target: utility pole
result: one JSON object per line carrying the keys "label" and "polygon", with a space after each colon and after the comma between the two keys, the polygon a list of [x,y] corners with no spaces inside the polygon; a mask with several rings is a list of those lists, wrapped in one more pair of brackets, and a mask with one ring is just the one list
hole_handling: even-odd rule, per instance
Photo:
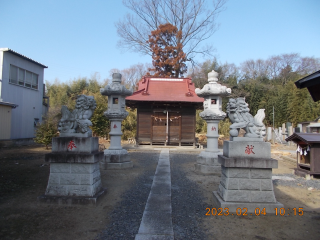
{"label": "utility pole", "polygon": [[273,107],[273,123],[272,136],[272,144],[274,144],[274,105]]}

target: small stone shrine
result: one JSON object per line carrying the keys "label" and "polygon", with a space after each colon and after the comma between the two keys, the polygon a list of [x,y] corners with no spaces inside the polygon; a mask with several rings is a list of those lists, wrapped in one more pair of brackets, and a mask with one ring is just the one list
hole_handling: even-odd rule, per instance
{"label": "small stone shrine", "polygon": [[217,83],[218,79],[218,73],[214,71],[208,73],[208,82],[201,90],[198,88],[194,90],[199,97],[203,97],[205,99],[203,104],[204,110],[199,114],[207,123],[207,149],[201,152],[197,159],[197,163],[195,163],[195,171],[200,172],[206,174],[216,174],[220,173],[221,169],[220,165],[218,162],[218,156],[220,152],[218,148],[218,127],[219,121],[223,120],[226,116],[226,113],[222,111],[222,97],[231,94],[231,89],[221,85],[222,84]]}
{"label": "small stone shrine", "polygon": [[98,137],[92,137],[92,130],[88,127],[92,125],[90,120],[96,107],[96,102],[92,96],[81,95],[77,97],[75,110],[70,112],[66,106],[61,106],[62,117],[59,123],[60,136],[52,139],[52,153],[45,154],[45,161],[50,163],[50,173],[47,188],[45,194],[38,199],[43,202],[53,202],[61,204],[77,204],[96,203],[98,198],[106,192],[102,187],[100,173],[99,163],[103,158],[103,152],[99,152]]}
{"label": "small stone shrine", "polygon": [[[274,193],[272,179],[272,168],[278,168],[278,161],[271,158],[271,143],[262,141],[266,133],[263,121],[265,116],[264,109],[260,109],[255,117],[250,114],[248,106],[244,98],[234,99],[230,98],[227,107],[227,113],[232,123],[230,127],[230,141],[224,141],[223,151],[223,155],[219,155],[218,159],[221,164],[221,178],[218,191],[213,192],[213,197],[215,205],[219,208],[228,208],[230,212],[243,211],[247,208],[248,213],[256,213],[262,211],[270,214],[274,213],[274,208],[280,208],[284,206],[281,203],[277,202]],[[242,128],[247,132],[243,137],[238,137],[239,129]]]}
{"label": "small stone shrine", "polygon": [[123,133],[121,131],[121,124],[123,120],[127,117],[128,113],[125,109],[125,97],[132,95],[133,92],[125,88],[125,86],[121,85],[121,73],[113,73],[112,78],[113,76],[112,83],[104,88],[100,88],[100,94],[108,96],[108,108],[104,115],[109,119],[111,123],[110,140],[110,147],[104,151],[104,160],[102,164],[103,169],[117,169],[132,168],[133,164],[130,160],[130,156],[126,150],[122,148],[121,143],[121,137]]}

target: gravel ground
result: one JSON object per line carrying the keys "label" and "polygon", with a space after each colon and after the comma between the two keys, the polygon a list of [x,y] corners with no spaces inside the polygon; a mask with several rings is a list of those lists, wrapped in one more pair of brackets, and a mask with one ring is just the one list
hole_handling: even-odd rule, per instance
{"label": "gravel ground", "polygon": [[292,187],[307,188],[312,187],[313,189],[320,190],[320,179],[313,179],[307,180],[304,178],[297,176],[293,174],[274,174],[274,176],[282,176],[287,177],[294,178],[294,180],[285,180],[279,179],[273,180],[273,184],[276,186],[287,186]]}
{"label": "gravel ground", "polygon": [[171,152],[170,155],[171,177],[172,187],[171,193],[172,195],[171,202],[172,200],[172,216],[174,236],[176,240],[183,239],[207,239],[206,235],[204,234],[204,230],[199,227],[202,220],[205,216],[204,210],[205,210],[207,206],[204,202],[204,199],[201,192],[197,184],[193,182],[186,178],[184,170],[183,172],[180,167],[183,163],[190,162],[195,162],[195,158],[194,155]]}
{"label": "gravel ground", "polygon": [[[205,233],[209,232],[201,228],[201,224],[205,217],[205,210],[207,206],[203,195],[197,184],[187,178],[182,166],[185,164],[196,163],[196,154],[174,151],[170,151],[171,181],[172,185],[171,194],[173,232],[174,230],[174,238],[178,240],[197,239],[205,240],[211,237]],[[132,185],[129,191],[125,192],[121,197],[122,200],[117,205],[111,214],[111,219],[110,223],[105,229],[96,239],[111,239],[115,240],[120,239],[134,239],[139,229],[145,206],[151,187],[159,156],[159,151],[145,151],[143,152],[131,152],[131,154],[140,161],[136,167],[141,167],[145,170]],[[307,188],[311,187],[316,190],[320,190],[320,179],[315,179],[307,180],[292,174],[273,174],[276,176],[281,176],[293,178],[295,180],[273,180],[274,186],[287,186],[292,187]],[[225,219],[219,219],[220,221]]]}
{"label": "gravel ground", "polygon": [[[202,195],[195,183],[186,178],[185,173],[181,170],[179,165],[188,161],[193,163],[195,159],[189,155],[178,153],[174,153],[170,152],[171,177],[172,187],[172,217],[175,239],[208,239],[199,225],[203,216],[204,218],[204,212],[205,206]],[[105,239],[134,239],[138,232],[147,199],[149,195],[156,166],[159,156],[159,152],[133,152],[132,154],[137,154],[140,160],[139,164],[145,168],[145,172],[136,180],[131,189],[122,196],[122,200],[113,211],[111,221],[104,231],[96,238],[100,240]]]}
{"label": "gravel ground", "polygon": [[113,210],[110,224],[106,226],[106,228],[96,239],[103,240],[101,239],[124,240],[134,239],[139,229],[145,207],[150,191],[157,164],[159,157],[159,151],[155,152],[130,152],[130,155],[136,158],[140,159],[139,164],[140,168],[142,165],[145,170],[138,178],[133,184],[129,191],[125,192],[125,194],[121,196],[122,201],[118,203],[117,207]]}

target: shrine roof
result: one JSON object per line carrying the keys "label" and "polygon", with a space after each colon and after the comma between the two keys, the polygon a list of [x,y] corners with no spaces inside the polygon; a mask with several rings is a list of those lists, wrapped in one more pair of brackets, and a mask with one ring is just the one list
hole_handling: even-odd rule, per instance
{"label": "shrine roof", "polygon": [[130,96],[126,97],[126,101],[145,101],[178,102],[186,102],[203,103],[204,99],[197,96],[195,92],[195,87],[190,78],[165,78],[147,77],[143,77],[138,84],[138,90]]}
{"label": "shrine roof", "polygon": [[320,134],[314,133],[295,133],[293,134],[284,140],[289,141],[291,141],[295,142],[302,141],[306,143],[320,143]]}
{"label": "shrine roof", "polygon": [[317,71],[295,82],[296,87],[300,89],[303,88],[307,87],[308,90],[311,96],[315,102],[320,100],[320,70]]}

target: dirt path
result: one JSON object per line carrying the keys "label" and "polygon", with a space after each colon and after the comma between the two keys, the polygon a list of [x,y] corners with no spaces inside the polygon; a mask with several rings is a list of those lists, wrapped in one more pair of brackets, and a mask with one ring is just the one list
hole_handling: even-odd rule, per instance
{"label": "dirt path", "polygon": [[[276,200],[284,204],[285,212],[283,216],[279,213],[277,214],[253,216],[249,215],[233,216],[220,216],[211,214],[204,219],[202,226],[208,234],[208,239],[306,239],[319,239],[320,231],[320,190],[314,190],[310,191],[306,188],[301,188],[297,185],[296,187],[280,186],[274,187]],[[218,188],[220,177],[216,176],[208,176],[196,174],[191,170],[194,163],[193,161],[184,163],[183,168],[189,180],[197,182],[203,193],[206,200],[207,208],[215,208],[212,204],[212,191]],[[279,175],[283,174],[292,173],[293,168],[296,166],[294,162],[279,160],[279,168],[274,170],[273,174]],[[299,217],[298,208],[302,208],[303,213]],[[298,209],[295,216],[293,208]]]}
{"label": "dirt path", "polygon": [[[49,174],[49,166],[44,164],[44,154],[50,152],[42,147],[30,146],[26,147],[0,149],[0,239],[95,239],[111,221],[110,215],[122,200],[123,194],[130,189],[133,183],[145,170],[139,159],[134,153],[132,158],[135,168],[128,170],[109,170],[101,172],[103,186],[108,189],[106,194],[97,206],[65,206],[41,204],[36,201],[38,196],[44,194]],[[286,212],[284,216],[279,215],[261,216],[205,216],[206,209],[200,210],[205,217],[199,223],[207,235],[209,239],[319,239],[320,231],[320,190],[314,190],[310,191],[306,188],[279,185],[274,187],[277,200],[285,205]],[[217,189],[219,182],[219,176],[206,176],[196,174],[193,169],[197,152],[185,153],[186,161],[180,164],[179,168],[191,182],[196,183],[203,196],[205,206],[212,209],[212,191]],[[296,164],[288,161],[279,160],[279,168],[274,170],[274,174],[286,174],[291,173]],[[303,216],[293,215],[293,208],[303,208]]]}
{"label": "dirt path", "polygon": [[121,199],[121,194],[128,190],[133,181],[143,172],[143,167],[139,165],[138,159],[132,158],[135,168],[123,171],[111,170],[101,172],[103,187],[107,188],[107,193],[96,207],[79,205],[75,206],[68,206],[50,205],[37,202],[37,197],[44,194],[49,176],[49,166],[44,164],[44,154],[51,152],[41,147],[31,147],[27,147],[4,149],[0,149],[0,175],[1,179],[0,184],[0,239],[68,239],[93,239],[103,230],[110,220],[108,217],[117,204]]}

